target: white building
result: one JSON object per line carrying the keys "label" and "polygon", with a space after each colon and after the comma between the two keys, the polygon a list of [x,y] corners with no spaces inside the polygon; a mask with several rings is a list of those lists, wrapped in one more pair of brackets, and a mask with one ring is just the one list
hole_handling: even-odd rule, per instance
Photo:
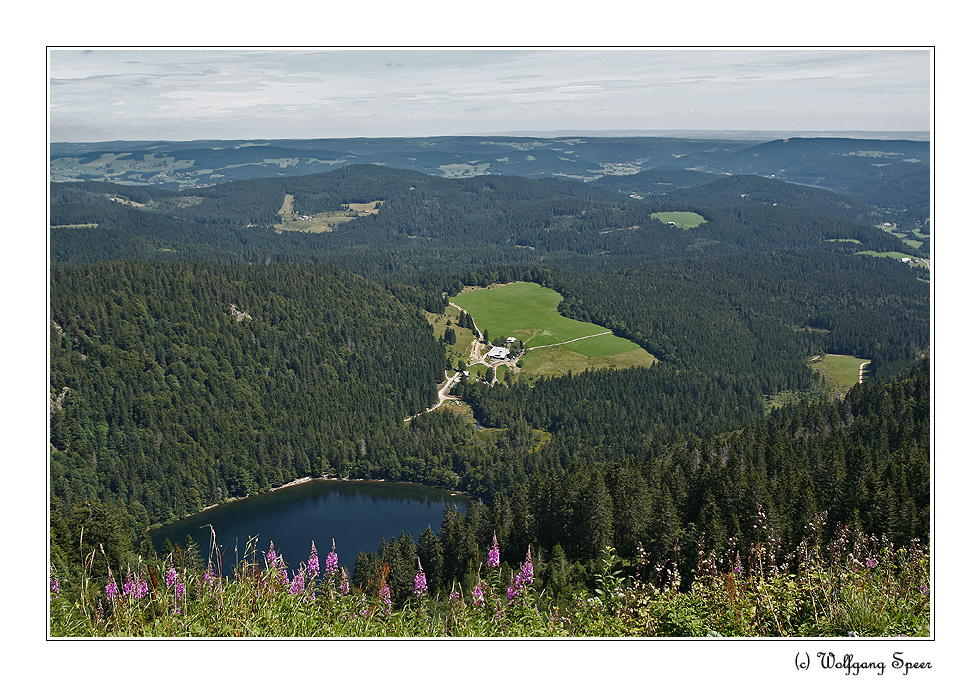
{"label": "white building", "polygon": [[508,356],[510,352],[508,348],[505,347],[493,346],[487,355],[491,359],[504,360]]}

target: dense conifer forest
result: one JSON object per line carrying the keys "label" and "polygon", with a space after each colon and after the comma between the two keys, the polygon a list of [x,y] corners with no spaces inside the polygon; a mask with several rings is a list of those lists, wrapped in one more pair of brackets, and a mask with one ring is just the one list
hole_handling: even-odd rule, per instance
{"label": "dense conifer forest", "polygon": [[[82,575],[87,553],[78,536],[102,543],[112,566],[164,554],[152,550],[147,530],[230,498],[252,495],[306,476],[414,481],[467,491],[476,499],[466,516],[447,510],[439,532],[395,536],[376,552],[360,552],[351,580],[366,587],[384,565],[393,602],[409,600],[418,564],[428,571],[429,589],[449,592],[457,582],[472,585],[495,535],[506,570],[517,570],[530,549],[541,588],[560,600],[592,586],[606,550],[676,564],[687,586],[705,551],[750,557],[760,517],[780,554],[792,553],[819,521],[824,542],[846,526],[906,546],[930,538],[930,290],[928,269],[860,251],[929,256],[928,242],[915,247],[877,226],[896,215],[874,192],[847,196],[759,177],[657,172],[596,183],[490,175],[454,180],[372,165],[354,165],[322,174],[236,181],[180,191],[93,181],[51,184],[50,486],[51,552],[67,585]],[[643,347],[659,361],[653,366],[487,384],[475,377],[455,388],[484,432],[456,413],[426,412],[449,366],[448,336],[437,338],[425,315],[439,315],[461,288],[529,280],[562,293],[561,314],[601,325]],[[336,211],[351,203],[379,203],[378,211],[317,234],[275,230],[287,194],[297,214]],[[871,359],[865,382],[837,397],[809,363],[826,352]],[[706,223],[685,231],[653,217],[664,211],[697,212]],[[176,553],[201,566],[186,546]]]}

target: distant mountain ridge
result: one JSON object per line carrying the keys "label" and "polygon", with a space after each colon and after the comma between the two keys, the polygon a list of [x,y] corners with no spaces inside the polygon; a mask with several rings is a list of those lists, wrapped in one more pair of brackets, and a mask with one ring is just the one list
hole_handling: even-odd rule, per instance
{"label": "distant mountain ridge", "polygon": [[754,174],[849,194],[871,204],[924,218],[929,216],[930,148],[929,141],[832,138],[791,138],[766,141],[718,138],[625,136],[589,137],[450,136],[423,138],[365,138],[282,140],[120,141],[97,143],[51,143],[50,168],[52,181],[111,181],[116,183],[153,185],[174,190],[211,186],[223,182],[255,178],[296,176],[329,171],[353,164],[372,164],[412,170],[447,178],[464,178],[494,174],[539,178],[556,177],[593,182],[612,188],[611,180],[656,170],[683,170],[714,174]]}

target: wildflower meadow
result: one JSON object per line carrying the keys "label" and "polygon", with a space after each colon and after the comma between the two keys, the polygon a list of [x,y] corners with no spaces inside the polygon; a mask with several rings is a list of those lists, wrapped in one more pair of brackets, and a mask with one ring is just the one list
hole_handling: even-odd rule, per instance
{"label": "wildflower meadow", "polygon": [[203,572],[192,570],[170,556],[153,562],[142,560],[124,570],[110,569],[104,551],[94,549],[86,560],[84,575],[68,592],[54,565],[49,571],[50,631],[51,637],[694,637],[930,636],[930,569],[928,552],[917,542],[898,549],[884,537],[868,537],[845,526],[822,547],[816,533],[778,561],[772,541],[760,540],[744,562],[733,541],[728,553],[702,552],[691,584],[683,584],[676,562],[651,562],[641,548],[627,559],[608,547],[597,567],[592,588],[560,602],[550,597],[548,588],[535,578],[535,558],[529,546],[521,568],[505,574],[495,533],[472,588],[455,583],[447,593],[430,593],[425,570],[418,560],[413,595],[400,606],[393,606],[386,563],[381,565],[373,582],[353,589],[347,570],[339,564],[334,546],[322,562],[314,542],[308,560],[292,570],[270,541],[265,551],[250,547],[251,555],[226,574],[217,556],[209,556]]}

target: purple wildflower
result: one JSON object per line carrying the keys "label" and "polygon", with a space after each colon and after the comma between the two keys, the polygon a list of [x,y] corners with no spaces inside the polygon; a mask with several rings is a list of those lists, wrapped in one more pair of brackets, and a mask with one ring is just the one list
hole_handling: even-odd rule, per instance
{"label": "purple wildflower", "polygon": [[146,581],[138,577],[134,594],[135,599],[141,599],[145,597],[148,593],[148,586]]}
{"label": "purple wildflower", "polygon": [[169,589],[174,585],[177,579],[177,573],[172,564],[166,571],[165,580],[166,588]]}
{"label": "purple wildflower", "polygon": [[307,565],[307,571],[312,579],[318,575],[320,569],[318,553],[314,542],[312,545],[311,553]]}
{"label": "purple wildflower", "polygon": [[123,589],[123,595],[132,598],[135,594],[136,584],[132,576],[131,572],[127,571],[127,574],[124,582]]}
{"label": "purple wildflower", "polygon": [[339,566],[338,558],[335,552],[335,541],[332,539],[332,551],[325,557],[324,574],[327,576],[337,573]]}
{"label": "purple wildflower", "polygon": [[183,581],[178,579],[175,585],[175,594],[177,599],[181,599],[185,597],[186,593],[186,589],[185,585]]}
{"label": "purple wildflower", "polygon": [[533,564],[531,556],[530,546],[527,553],[525,562],[523,563],[517,579],[518,583],[524,586],[529,586],[533,583],[534,579]]}
{"label": "purple wildflower", "polygon": [[416,598],[420,598],[427,593],[427,583],[425,574],[423,570],[419,559],[419,565],[415,580],[415,584],[414,593]]}
{"label": "purple wildflower", "polygon": [[533,565],[531,557],[530,546],[525,561],[522,565],[521,569],[513,583],[509,586],[507,591],[508,601],[511,601],[518,597],[523,590],[532,585],[534,580],[533,571]]}
{"label": "purple wildflower", "polygon": [[341,580],[339,586],[339,590],[342,595],[346,595],[350,592],[349,582],[346,569],[341,569]]}
{"label": "purple wildflower", "polygon": [[865,566],[866,564],[866,569],[870,570],[877,566],[877,561],[870,557],[866,560]]}
{"label": "purple wildflower", "polygon": [[49,575],[50,577],[50,587],[52,598],[58,598],[60,594],[60,584],[58,579],[55,575],[53,567],[51,567]]}
{"label": "purple wildflower", "polygon": [[488,553],[487,566],[491,568],[499,567],[500,563],[499,557],[500,553],[496,535],[494,531],[493,538],[493,542],[491,548]]}
{"label": "purple wildflower", "polygon": [[203,580],[204,584],[209,587],[213,587],[216,578],[213,572],[212,562],[209,560],[207,569],[204,574]]}
{"label": "purple wildflower", "polygon": [[305,580],[302,571],[299,571],[294,577],[290,589],[290,594],[294,595],[303,593],[305,589]]}
{"label": "purple wildflower", "polygon": [[106,597],[107,601],[112,602],[119,594],[118,588],[114,579],[110,574],[110,579],[106,586]]}
{"label": "purple wildflower", "polygon": [[274,543],[270,539],[270,548],[266,555],[267,567],[275,567],[277,564],[278,556],[274,548]]}
{"label": "purple wildflower", "polygon": [[381,589],[379,594],[381,601],[385,604],[387,612],[390,614],[391,612],[391,594],[390,589],[386,581]]}
{"label": "purple wildflower", "polygon": [[472,590],[472,595],[473,603],[477,606],[482,606],[484,602],[484,592],[483,588],[482,583],[478,583]]}
{"label": "purple wildflower", "polygon": [[921,583],[919,588],[921,593],[926,596],[929,596],[929,588],[926,584],[922,584]]}

